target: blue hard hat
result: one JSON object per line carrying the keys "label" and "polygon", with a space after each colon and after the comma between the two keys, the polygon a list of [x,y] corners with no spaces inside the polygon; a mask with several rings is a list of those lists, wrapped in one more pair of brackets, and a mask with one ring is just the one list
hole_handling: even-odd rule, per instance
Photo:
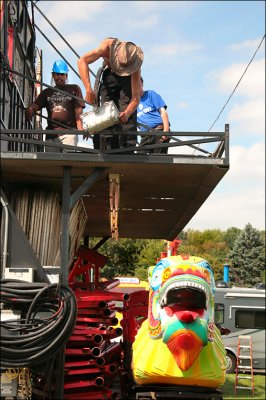
{"label": "blue hard hat", "polygon": [[69,70],[68,67],[67,63],[63,60],[56,60],[53,65],[52,72],[59,73],[63,73],[67,74]]}

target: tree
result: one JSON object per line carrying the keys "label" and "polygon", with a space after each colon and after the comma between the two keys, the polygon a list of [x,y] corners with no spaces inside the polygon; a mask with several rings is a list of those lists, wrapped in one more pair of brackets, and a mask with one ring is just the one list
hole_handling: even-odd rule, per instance
{"label": "tree", "polygon": [[[138,239],[123,239],[123,238],[116,241],[111,239],[104,243],[100,248],[98,252],[106,256],[109,260],[107,264],[101,271],[101,276],[102,276],[108,279],[111,279],[118,276],[134,276],[135,267],[138,261],[139,254],[145,245],[145,241]],[[94,243],[92,240],[92,245]]]}
{"label": "tree", "polygon": [[225,262],[229,249],[226,242],[224,237],[224,233],[218,229],[214,229],[212,230],[206,230],[202,232],[197,230],[188,230],[186,235],[179,249],[179,254],[185,253],[201,257],[207,260],[213,268],[215,280],[223,280],[223,266]]}
{"label": "tree", "polygon": [[240,283],[245,286],[253,286],[262,281],[262,275],[265,265],[265,244],[261,236],[260,231],[252,227],[250,223],[248,223],[240,234],[236,240],[233,248],[229,255],[229,260],[234,273],[230,275],[230,282],[235,283],[239,280]]}
{"label": "tree", "polygon": [[156,264],[158,259],[160,259],[161,253],[166,251],[166,248],[167,242],[163,240],[154,239],[154,240],[150,239],[152,240],[145,240],[145,244],[139,254],[137,265],[139,267],[143,266],[148,267]]}
{"label": "tree", "polygon": [[161,252],[165,252],[167,243],[165,240],[152,239],[150,240],[145,240],[145,245],[142,249],[139,254],[138,260],[136,264],[135,272],[135,276],[142,280],[147,280],[148,276],[148,268],[156,264],[161,255]]}
{"label": "tree", "polygon": [[234,227],[229,227],[224,234],[224,238],[230,250],[232,250],[234,246],[235,240],[237,239],[241,232],[241,229]]}

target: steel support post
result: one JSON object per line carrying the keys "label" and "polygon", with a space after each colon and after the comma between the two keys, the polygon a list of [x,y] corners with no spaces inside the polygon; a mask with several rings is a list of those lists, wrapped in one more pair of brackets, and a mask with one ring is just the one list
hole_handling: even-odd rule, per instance
{"label": "steel support post", "polygon": [[225,124],[225,159],[227,163],[228,165],[229,163],[229,124]]}
{"label": "steel support post", "polygon": [[72,167],[63,167],[63,189],[62,208],[61,231],[61,283],[68,286],[68,271],[67,271],[69,259],[69,246],[70,242],[69,235],[69,231],[70,209],[71,209],[70,202],[71,197],[70,194],[71,169]]}
{"label": "steel support post", "polygon": [[[70,209],[70,193],[71,171],[71,167],[63,167],[63,190],[62,207],[61,230],[61,284],[68,286],[68,273],[69,247],[70,240],[69,237],[69,231]],[[56,388],[56,398],[60,399],[64,399],[64,375],[65,353],[65,347],[59,351],[57,361],[59,365],[58,372],[58,384]]]}

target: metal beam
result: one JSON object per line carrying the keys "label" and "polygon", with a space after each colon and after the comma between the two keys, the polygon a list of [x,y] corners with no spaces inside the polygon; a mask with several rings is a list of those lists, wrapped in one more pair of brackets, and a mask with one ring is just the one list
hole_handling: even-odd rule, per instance
{"label": "metal beam", "polygon": [[109,239],[110,239],[110,236],[106,236],[102,238],[92,249],[96,251]]}
{"label": "metal beam", "polygon": [[70,244],[69,231],[70,208],[70,185],[71,171],[71,167],[63,167],[63,189],[62,208],[61,231],[61,283],[64,285],[68,285],[68,273],[69,249],[69,242]]}
{"label": "metal beam", "polygon": [[72,195],[70,199],[70,208],[72,208],[75,204],[81,197],[84,194],[88,191],[100,176],[104,173],[105,169],[106,168],[102,168],[98,167],[94,169],[94,170],[91,174],[81,185]]}

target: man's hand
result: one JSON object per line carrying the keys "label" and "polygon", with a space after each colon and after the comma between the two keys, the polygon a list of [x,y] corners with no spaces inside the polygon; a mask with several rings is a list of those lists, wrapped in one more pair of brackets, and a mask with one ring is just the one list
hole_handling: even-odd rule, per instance
{"label": "man's hand", "polygon": [[119,121],[124,124],[125,123],[129,122],[128,121],[129,116],[127,112],[123,111],[124,112],[121,112],[119,117]]}
{"label": "man's hand", "polygon": [[86,142],[89,138],[92,139],[92,136],[87,130],[86,133],[83,134],[83,140],[86,140]]}
{"label": "man's hand", "polygon": [[96,103],[96,98],[95,93],[91,90],[89,91],[87,91],[86,94],[85,98],[88,102],[91,105],[95,105]]}
{"label": "man's hand", "polygon": [[31,106],[30,106],[26,109],[25,114],[25,118],[28,123],[32,118],[33,114],[33,111]]}

